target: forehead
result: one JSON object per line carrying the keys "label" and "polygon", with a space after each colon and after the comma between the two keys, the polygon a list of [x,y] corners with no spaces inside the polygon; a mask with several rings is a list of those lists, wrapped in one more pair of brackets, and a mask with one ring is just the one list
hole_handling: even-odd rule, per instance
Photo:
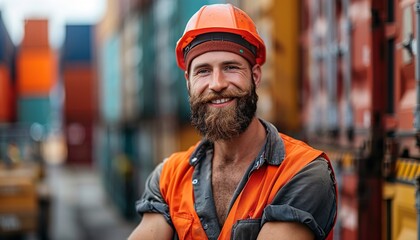
{"label": "forehead", "polygon": [[193,59],[191,63],[191,68],[193,68],[196,66],[205,64],[206,65],[217,65],[224,64],[230,62],[230,63],[234,62],[239,64],[243,64],[243,65],[247,64],[247,60],[241,56],[237,54],[229,52],[223,51],[211,51],[213,52],[208,52],[200,55]]}

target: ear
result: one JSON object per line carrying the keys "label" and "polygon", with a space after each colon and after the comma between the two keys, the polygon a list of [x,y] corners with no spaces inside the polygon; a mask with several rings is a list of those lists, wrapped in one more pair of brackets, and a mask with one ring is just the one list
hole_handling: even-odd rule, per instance
{"label": "ear", "polygon": [[253,72],[251,72],[256,88],[258,88],[260,83],[261,83],[262,75],[261,66],[259,64],[255,64],[252,68],[251,71]]}
{"label": "ear", "polygon": [[184,77],[186,81],[186,87],[187,85],[188,94],[190,92],[190,88],[189,75],[187,71],[184,72]]}

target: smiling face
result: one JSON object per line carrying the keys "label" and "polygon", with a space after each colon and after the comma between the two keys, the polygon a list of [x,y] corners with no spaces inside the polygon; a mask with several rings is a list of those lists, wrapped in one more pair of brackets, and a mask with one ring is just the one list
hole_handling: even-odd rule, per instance
{"label": "smiling face", "polygon": [[258,86],[261,76],[261,70],[259,65],[255,65],[251,70],[249,63],[243,58],[236,54],[228,52],[208,52],[197,57],[191,62],[190,69],[190,73],[186,75],[187,82],[190,98],[192,125],[206,138],[211,141],[223,140],[227,140],[237,136],[245,131],[249,125],[255,114],[258,97],[256,93],[256,86]]}

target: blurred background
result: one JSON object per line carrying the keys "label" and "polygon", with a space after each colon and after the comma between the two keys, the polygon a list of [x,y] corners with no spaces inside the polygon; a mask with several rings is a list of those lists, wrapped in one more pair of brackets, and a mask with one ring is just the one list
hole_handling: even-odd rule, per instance
{"label": "blurred background", "polygon": [[231,3],[243,9],[253,18],[267,46],[267,62],[263,67],[263,81],[259,90],[258,116],[270,121],[282,132],[291,135],[327,152],[333,163],[339,187],[339,209],[334,239],[418,239],[420,195],[418,190],[420,133],[420,76],[418,31],[420,27],[419,0],[238,0],[234,1],[196,0],[0,0],[0,239],[125,239],[140,220],[135,211],[135,202],[143,192],[145,179],[154,167],[172,152],[185,149],[201,139],[189,123],[189,106],[183,73],[176,65],[174,48],[189,18],[204,4]]}

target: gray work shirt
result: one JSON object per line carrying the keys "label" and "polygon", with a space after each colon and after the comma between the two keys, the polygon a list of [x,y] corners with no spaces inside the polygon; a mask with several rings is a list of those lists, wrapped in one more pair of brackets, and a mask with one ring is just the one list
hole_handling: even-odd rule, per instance
{"label": "gray work shirt", "polygon": [[[255,239],[264,223],[273,221],[298,222],[306,225],[314,234],[317,239],[324,239],[333,227],[336,210],[336,181],[326,160],[320,157],[309,163],[286,184],[281,188],[272,202],[265,207],[262,218],[242,220],[232,227],[232,239]],[[193,179],[201,183],[193,186],[194,192],[196,212],[209,239],[217,239],[221,230],[218,220],[212,193],[211,176],[211,163],[213,156],[213,144],[204,140],[198,146],[190,158],[190,163],[194,168]],[[254,171],[264,164],[279,166],[285,157],[285,149],[284,144],[275,127],[269,123],[261,120],[267,131],[266,142],[258,156],[250,166],[236,189],[230,204],[230,209],[251,175]],[[153,212],[162,214],[173,228],[168,206],[161,196],[159,185],[160,173],[165,162],[159,164],[147,179],[145,190],[142,197],[136,204],[136,209],[139,214]]]}

